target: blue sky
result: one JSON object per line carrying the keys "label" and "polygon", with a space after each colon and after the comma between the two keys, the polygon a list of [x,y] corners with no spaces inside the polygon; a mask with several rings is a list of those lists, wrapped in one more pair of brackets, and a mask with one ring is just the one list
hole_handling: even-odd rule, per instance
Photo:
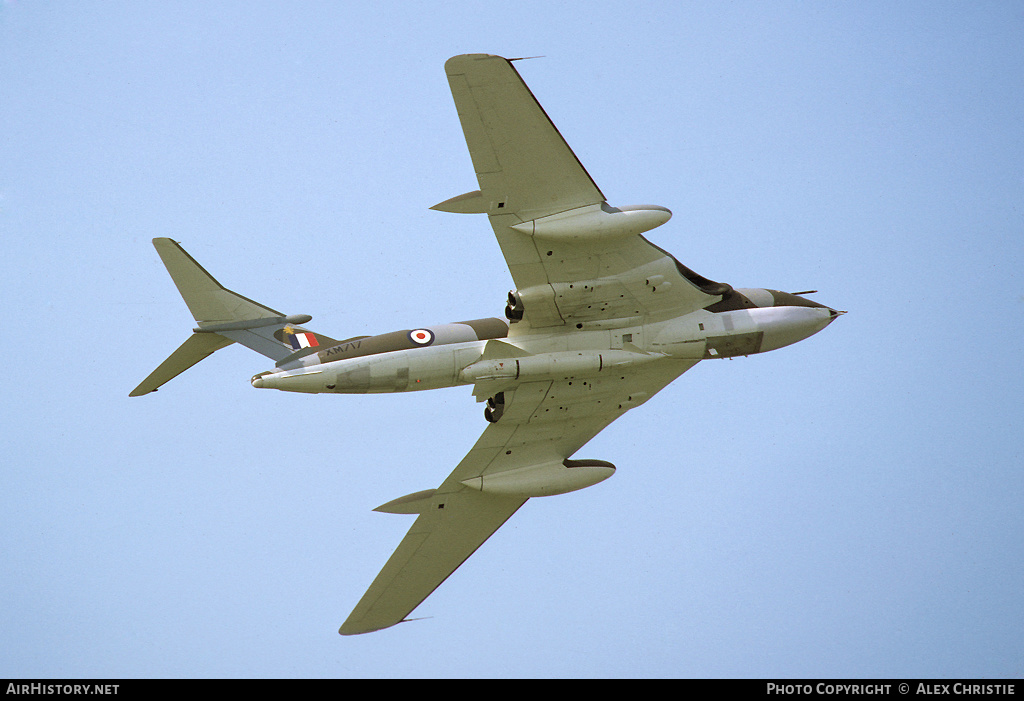
{"label": "blue sky", "polygon": [[[1024,6],[1018,3],[445,3],[140,3],[4,1],[0,5],[0,292],[10,315],[0,433],[6,451],[0,476],[0,677],[401,677],[440,676],[1019,677],[1024,671],[1022,412],[1024,172]],[[438,485],[485,427],[468,388],[378,396],[305,396],[251,389],[248,379],[270,362],[234,345],[149,396],[129,400],[128,392],[187,337],[193,323],[149,241],[174,237],[226,286],[285,313],[312,313],[311,327],[337,338],[501,314],[511,279],[485,219],[430,211],[431,205],[477,187],[443,71],[447,57],[469,51],[545,58],[518,63],[518,69],[613,205],[649,203],[670,207],[675,217],[648,236],[700,274],[738,286],[820,291],[815,299],[851,313],[802,344],[748,359],[704,362],[612,426],[576,454],[617,464],[614,478],[581,492],[531,501],[415,613],[428,619],[346,639],[335,633],[412,520],[370,510],[394,497]]]}

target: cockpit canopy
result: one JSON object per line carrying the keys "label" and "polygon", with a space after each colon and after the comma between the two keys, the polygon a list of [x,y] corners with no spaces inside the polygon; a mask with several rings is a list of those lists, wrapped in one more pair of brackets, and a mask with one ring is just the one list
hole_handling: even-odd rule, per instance
{"label": "cockpit canopy", "polygon": [[723,296],[722,300],[704,308],[709,312],[722,312],[753,308],[790,306],[801,307],[829,308],[824,305],[795,294],[774,290],[758,288],[744,288],[734,289],[730,288]]}

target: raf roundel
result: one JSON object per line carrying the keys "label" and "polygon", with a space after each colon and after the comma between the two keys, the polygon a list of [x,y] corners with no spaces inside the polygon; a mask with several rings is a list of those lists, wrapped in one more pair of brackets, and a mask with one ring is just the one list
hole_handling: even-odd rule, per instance
{"label": "raf roundel", "polygon": [[424,329],[417,329],[409,332],[409,337],[412,342],[417,345],[424,346],[430,345],[434,339],[434,335],[430,330]]}

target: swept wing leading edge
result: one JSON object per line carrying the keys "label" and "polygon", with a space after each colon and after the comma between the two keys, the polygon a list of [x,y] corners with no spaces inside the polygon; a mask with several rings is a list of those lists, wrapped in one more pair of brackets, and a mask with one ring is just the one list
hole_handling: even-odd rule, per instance
{"label": "swept wing leading edge", "polygon": [[486,55],[462,55],[447,60],[445,69],[479,183],[483,209],[488,214],[515,213],[526,220],[603,202],[605,198],[510,62],[502,57]]}
{"label": "swept wing leading edge", "polygon": [[[714,304],[729,287],[698,276],[639,234],[610,240],[539,239],[514,228],[542,218],[595,209],[617,214],[646,207],[612,208],[509,60],[497,55],[460,55],[447,60],[445,68],[481,191],[461,196],[455,206],[436,205],[436,210],[487,213],[519,294],[527,298],[525,324],[513,326],[512,335],[534,329],[613,319],[646,318],[649,322],[678,315]],[[655,280],[668,281],[670,285],[651,284]]]}

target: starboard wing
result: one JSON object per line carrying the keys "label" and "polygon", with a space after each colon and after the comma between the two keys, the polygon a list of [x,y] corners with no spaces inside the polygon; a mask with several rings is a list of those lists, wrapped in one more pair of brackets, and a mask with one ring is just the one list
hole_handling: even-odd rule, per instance
{"label": "starboard wing", "polygon": [[419,514],[414,524],[340,629],[342,635],[366,633],[400,623],[524,504],[528,497],[520,495],[496,495],[467,486],[464,482],[532,466],[565,460],[624,412],[644,402],[698,361],[664,359],[651,362],[633,375],[524,383],[506,392],[504,410],[498,422],[490,424],[464,459],[436,490],[426,490],[378,507],[380,511]]}

